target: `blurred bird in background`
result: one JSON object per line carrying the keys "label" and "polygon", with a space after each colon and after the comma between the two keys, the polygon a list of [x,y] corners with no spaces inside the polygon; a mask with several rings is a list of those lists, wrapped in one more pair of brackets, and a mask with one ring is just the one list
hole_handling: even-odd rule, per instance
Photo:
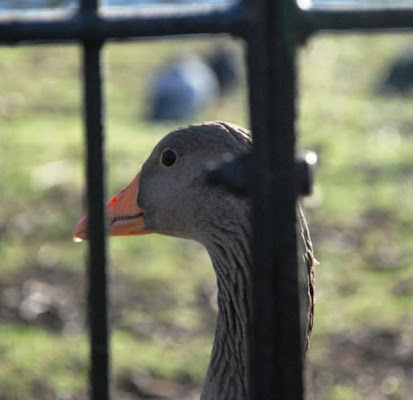
{"label": "blurred bird in background", "polygon": [[413,52],[409,51],[401,55],[396,56],[387,68],[378,85],[378,93],[382,95],[390,95],[388,94],[408,96],[413,88]]}
{"label": "blurred bird in background", "polygon": [[171,60],[154,72],[151,77],[147,95],[147,119],[153,121],[184,121],[196,116],[219,102],[220,98],[234,90],[240,84],[242,71],[240,54],[232,46],[218,45],[202,58],[192,53],[184,54],[177,58]]}

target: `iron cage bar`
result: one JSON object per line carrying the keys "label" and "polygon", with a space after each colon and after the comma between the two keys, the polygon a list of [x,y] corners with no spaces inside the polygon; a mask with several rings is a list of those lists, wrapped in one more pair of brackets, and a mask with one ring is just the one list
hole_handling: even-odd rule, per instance
{"label": "iron cage bar", "polygon": [[249,352],[250,399],[299,400],[304,398],[303,365],[303,339],[301,328],[299,271],[303,266],[297,256],[296,218],[297,214],[296,203],[297,194],[295,156],[295,59],[296,44],[293,27],[289,23],[295,10],[290,0],[257,0],[257,21],[248,38],[248,78],[250,85],[250,123],[254,139],[252,175],[250,185],[253,204],[254,227],[253,248],[252,317]]}
{"label": "iron cage bar", "polygon": [[[0,44],[14,44],[19,43],[34,44],[38,42],[47,43],[73,41],[81,41],[91,39],[104,41],[109,40],[129,40],[145,37],[155,37],[171,35],[228,33],[239,36],[244,38],[247,24],[255,24],[258,13],[253,4],[253,0],[246,3],[241,2],[236,4],[192,7],[188,9],[181,9],[141,10],[134,12],[121,13],[113,16],[96,13],[84,13],[82,7],[76,12],[68,12],[20,17],[13,15],[6,17],[0,17]],[[413,29],[413,9],[345,10],[300,9],[294,5],[290,18],[290,23],[293,30],[300,32],[301,36],[307,37],[316,32],[323,31]]]}
{"label": "iron cage bar", "polygon": [[44,42],[51,43],[56,42],[90,40],[127,40],[145,37],[154,37],[172,35],[229,33],[241,36],[247,22],[251,16],[251,9],[243,3],[236,3],[227,5],[214,5],[172,9],[162,8],[158,10],[142,10],[119,13],[113,16],[109,13],[105,15],[94,12],[85,13],[82,7],[76,12],[61,12],[22,18],[12,17],[5,20],[0,18],[0,43],[7,44],[23,42],[28,43]]}
{"label": "iron cage bar", "polygon": [[[90,395],[93,400],[107,400],[111,399],[110,386],[110,335],[109,324],[108,273],[107,250],[105,228],[106,223],[105,208],[104,129],[103,113],[104,109],[104,99],[102,94],[101,55],[102,42],[92,39],[83,40],[84,114],[87,150],[86,171],[89,224],[89,252],[88,275],[88,312],[90,351],[89,385]],[[99,0],[81,0],[80,11],[85,16],[92,18],[97,15]]]}
{"label": "iron cage bar", "polygon": [[[90,217],[89,272],[89,309],[91,353],[90,381],[92,399],[97,400],[110,400],[110,374],[107,281],[107,267],[104,208],[103,200],[105,196],[104,163],[103,103],[100,56],[101,47],[106,40],[124,40],[171,35],[228,33],[246,38],[248,45],[251,126],[254,133],[253,184],[254,202],[260,206],[254,216],[256,225],[266,228],[256,235],[253,245],[255,255],[253,292],[254,292],[251,364],[257,363],[251,371],[250,399],[302,399],[304,395],[302,371],[302,335],[300,331],[299,289],[295,227],[295,202],[296,198],[294,153],[295,147],[294,119],[295,115],[295,51],[299,41],[320,30],[343,30],[400,29],[413,28],[413,9],[353,11],[317,10],[299,10],[293,0],[250,0],[244,3],[221,6],[198,7],[188,10],[155,10],[111,16],[98,14],[98,0],[82,0],[78,12],[56,16],[0,19],[0,44],[59,42],[75,41],[84,43],[84,110],[87,144],[87,177],[88,209]],[[283,299],[277,303],[272,301],[274,287]],[[280,238],[274,235],[275,225],[285,233]],[[285,302],[291,302],[291,307],[284,309]],[[269,313],[268,302],[274,311]]]}

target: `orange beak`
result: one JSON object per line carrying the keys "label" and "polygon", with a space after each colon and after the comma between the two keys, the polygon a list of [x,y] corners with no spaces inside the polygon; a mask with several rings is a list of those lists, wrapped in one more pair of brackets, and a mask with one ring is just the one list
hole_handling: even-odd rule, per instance
{"label": "orange beak", "polygon": [[[111,236],[134,235],[141,235],[152,232],[145,231],[143,216],[143,211],[137,206],[137,198],[139,187],[140,173],[138,173],[131,183],[127,186],[107,203],[108,227],[108,234]],[[75,226],[73,234],[73,240],[76,242],[80,242],[88,239],[88,216],[84,216],[79,220]]]}

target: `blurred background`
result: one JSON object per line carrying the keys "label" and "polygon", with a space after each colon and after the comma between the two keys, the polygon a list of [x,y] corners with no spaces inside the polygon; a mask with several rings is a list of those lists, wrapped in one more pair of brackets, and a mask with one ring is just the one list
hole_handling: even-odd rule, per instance
{"label": "blurred background", "polygon": [[[374,399],[413,400],[413,91],[413,34],[314,36],[299,52],[299,113],[298,128],[302,147],[317,151],[320,160],[314,194],[303,200],[317,256],[315,325],[307,363],[308,399],[321,400]],[[87,398],[87,334],[85,330],[85,266],[86,244],[73,244],[71,237],[72,228],[84,211],[84,141],[81,111],[81,48],[73,45],[0,48],[0,400],[83,400]],[[114,398],[118,400],[171,398],[181,400],[198,398],[209,356],[215,327],[215,278],[207,253],[196,243],[154,235],[140,237],[110,238],[112,314],[113,331],[112,344]],[[189,123],[220,119],[248,127],[247,89],[245,79],[243,43],[225,36],[106,45],[105,52],[108,198],[133,178],[156,143],[169,131]]]}

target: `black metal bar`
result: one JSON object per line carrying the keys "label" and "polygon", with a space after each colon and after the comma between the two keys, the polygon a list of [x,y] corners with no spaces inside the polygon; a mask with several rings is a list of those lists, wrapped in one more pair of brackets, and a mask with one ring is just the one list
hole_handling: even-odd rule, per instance
{"label": "black metal bar", "polygon": [[[205,173],[205,177],[208,183],[214,185],[222,185],[227,189],[239,195],[248,195],[248,189],[250,177],[251,163],[252,154],[248,153],[243,154],[227,154],[220,160],[214,164],[207,166]],[[317,155],[312,151],[306,151],[302,152],[296,159],[296,170],[297,174],[296,179],[299,196],[307,196],[312,194],[315,177],[315,173],[317,162]]]}
{"label": "black metal bar", "polygon": [[[84,99],[84,107],[87,143],[87,183],[89,227],[88,307],[90,348],[90,392],[92,400],[110,400],[110,359],[108,309],[108,295],[107,284],[108,278],[105,227],[105,207],[104,203],[105,195],[104,146],[103,121],[103,103],[100,56],[102,43],[97,41],[85,41],[83,45],[84,86],[85,90]],[[82,0],[83,11],[92,15],[97,9],[97,0]]]}
{"label": "black metal bar", "polygon": [[79,1],[80,5],[80,10],[84,12],[91,12],[96,13],[98,9],[100,0],[81,0]]}
{"label": "black metal bar", "polygon": [[246,153],[242,154],[233,154],[229,155],[227,154],[222,159],[217,161],[216,164],[209,165],[206,169],[205,176],[208,183],[214,185],[222,185],[227,189],[239,195],[247,195],[248,193],[249,172],[251,169],[251,159],[252,157],[250,153]]}
{"label": "black metal bar", "polygon": [[[0,44],[25,42],[23,43],[78,41],[90,39],[99,40],[124,40],[142,37],[154,37],[170,35],[221,33],[231,33],[235,35],[243,36],[247,30],[246,26],[255,18],[251,8],[247,4],[239,3],[228,5],[201,6],[188,8],[162,8],[158,10],[140,10],[110,17],[110,14],[103,16],[91,13],[58,13],[54,12],[49,15],[17,17],[0,18]],[[304,37],[321,30],[341,31],[346,30],[370,30],[397,29],[404,30],[413,28],[413,9],[353,10],[329,10],[315,9],[303,10],[297,9],[293,20],[297,30]]]}
{"label": "black metal bar", "polygon": [[252,322],[250,340],[250,398],[256,400],[300,400],[304,397],[303,372],[303,337],[301,333],[296,230],[296,176],[294,155],[295,149],[295,44],[293,26],[294,2],[290,0],[255,0],[259,16],[248,40],[248,76],[250,84],[250,114],[254,143],[251,189],[253,200],[254,226],[253,254],[254,258],[252,297]]}
{"label": "black metal bar", "polygon": [[153,37],[169,35],[174,35],[212,33],[231,33],[235,35],[242,35],[251,17],[250,8],[243,3],[228,5],[202,6],[185,8],[150,10],[139,10],[134,13],[129,12],[123,16],[119,15],[115,17],[103,16],[93,13],[73,13],[57,16],[54,12],[51,17],[41,17],[9,20],[0,20],[0,43],[6,44],[22,42],[26,43],[92,40],[122,40],[143,37]]}
{"label": "black metal bar", "polygon": [[100,71],[100,45],[95,43],[84,43],[85,105],[85,110],[87,137],[87,182],[89,225],[89,239],[88,300],[90,347],[90,383],[91,399],[96,400],[109,400],[110,384],[110,360],[108,314],[107,267],[104,200],[105,196],[104,173],[104,159],[102,113],[102,101]]}
{"label": "black metal bar", "polygon": [[360,10],[355,9],[351,10],[327,10],[312,8],[314,9],[303,10],[297,9],[296,14],[296,25],[298,30],[302,32],[302,36],[307,36],[318,31],[339,31],[354,30],[358,31],[375,30],[405,30],[413,28],[413,8],[407,9],[382,9]]}

